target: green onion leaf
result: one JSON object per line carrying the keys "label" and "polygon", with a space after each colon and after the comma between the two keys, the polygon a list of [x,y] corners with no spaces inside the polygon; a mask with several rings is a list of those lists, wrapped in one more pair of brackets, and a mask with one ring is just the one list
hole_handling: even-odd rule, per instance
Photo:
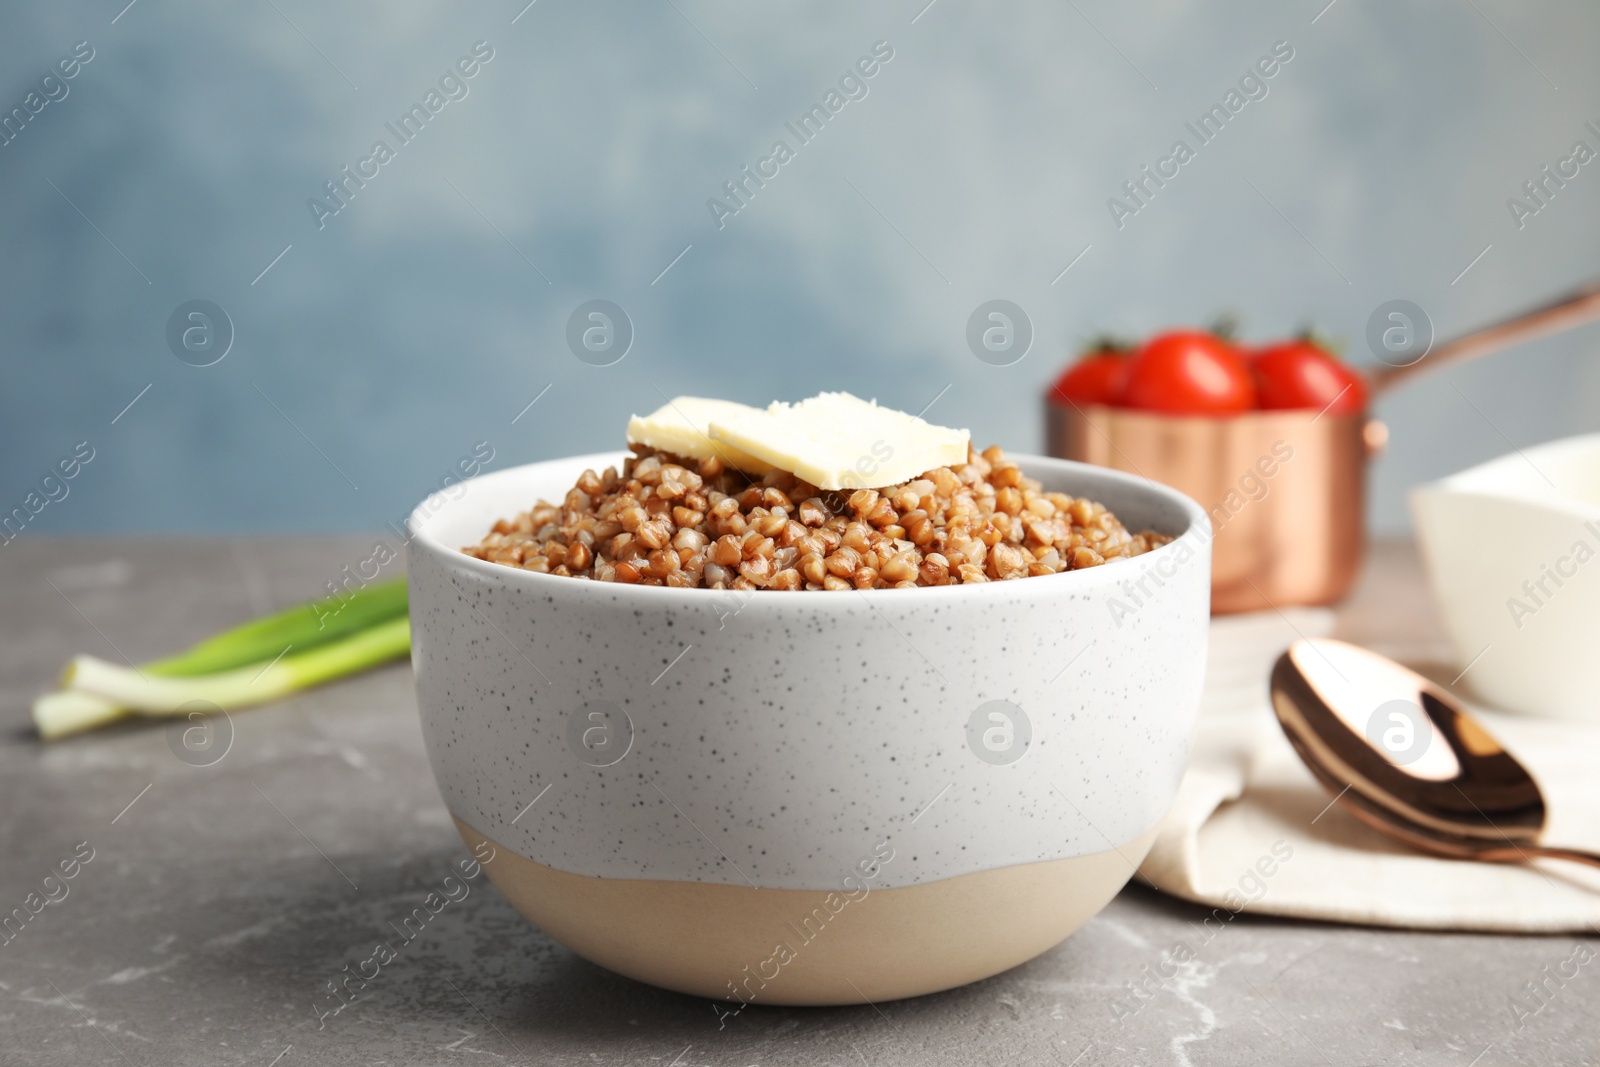
{"label": "green onion leaf", "polygon": [[213,673],[274,658],[288,649],[296,653],[347,637],[379,623],[407,613],[407,589],[404,577],[364,587],[343,597],[330,597],[296,606],[224,631],[174,656],[140,666],[143,673],[173,676],[189,676]]}

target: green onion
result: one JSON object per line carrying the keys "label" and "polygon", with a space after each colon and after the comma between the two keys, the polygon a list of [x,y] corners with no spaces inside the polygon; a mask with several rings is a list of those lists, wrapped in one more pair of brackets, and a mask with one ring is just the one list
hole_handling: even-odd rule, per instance
{"label": "green onion", "polygon": [[[200,677],[252,666],[251,677],[280,655],[286,659],[348,638],[407,614],[407,591],[404,577],[364,587],[347,595],[324,598],[257,619],[215,635],[175,655],[140,665],[133,673],[168,678]],[[41,695],[33,704],[33,718],[42,738],[48,740],[103,726],[128,716],[136,710],[79,687]]]}
{"label": "green onion", "polygon": [[89,656],[76,656],[64,674],[63,684],[139,713],[156,716],[173,714],[192,701],[205,701],[227,711],[259,705],[405,655],[410,649],[409,619],[401,615],[346,638],[268,663],[190,677],[151,676]]}
{"label": "green onion", "polygon": [[42,739],[51,740],[103,726],[127,717],[131,712],[102,697],[74,690],[63,690],[45,694],[35,699],[32,708],[33,719]]}
{"label": "green onion", "polygon": [[365,587],[343,598],[331,597],[304,604],[235,627],[199,643],[177,655],[140,666],[144,673],[172,676],[188,676],[212,673],[275,658],[287,649],[303,651],[356,633],[407,612],[407,589],[404,577]]}

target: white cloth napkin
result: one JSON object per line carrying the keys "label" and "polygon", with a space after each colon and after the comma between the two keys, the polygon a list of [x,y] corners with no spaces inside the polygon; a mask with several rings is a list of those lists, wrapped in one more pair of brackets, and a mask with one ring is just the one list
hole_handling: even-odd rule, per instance
{"label": "white cloth napkin", "polygon": [[[1347,812],[1307,770],[1281,731],[1267,697],[1268,674],[1279,653],[1298,636],[1326,636],[1332,629],[1332,613],[1315,608],[1214,619],[1205,692],[1191,759],[1177,797],[1139,874],[1165,893],[1227,909],[1382,926],[1512,932],[1600,932],[1600,870],[1554,859],[1515,865],[1441,859],[1422,854],[1370,828]],[[1539,781],[1549,810],[1545,842],[1600,851],[1600,727],[1496,714],[1469,703],[1470,710]]]}

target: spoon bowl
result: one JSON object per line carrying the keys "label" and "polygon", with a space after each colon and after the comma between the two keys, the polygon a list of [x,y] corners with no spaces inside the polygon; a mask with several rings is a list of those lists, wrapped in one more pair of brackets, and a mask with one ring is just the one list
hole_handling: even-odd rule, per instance
{"label": "spoon bowl", "polygon": [[1441,686],[1389,659],[1365,649],[1332,639],[1303,639],[1295,642],[1275,663],[1270,682],[1272,704],[1286,736],[1313,774],[1356,816],[1373,828],[1423,850],[1447,857],[1521,863],[1536,857],[1561,858],[1600,866],[1600,855],[1542,844],[1547,809],[1536,779]]}

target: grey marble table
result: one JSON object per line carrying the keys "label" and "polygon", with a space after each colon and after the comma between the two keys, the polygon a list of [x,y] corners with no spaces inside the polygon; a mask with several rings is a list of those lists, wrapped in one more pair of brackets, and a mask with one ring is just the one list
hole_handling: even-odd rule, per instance
{"label": "grey marble table", "polygon": [[[466,851],[452,829],[425,762],[407,667],[398,664],[277,706],[237,714],[228,755],[204,768],[177,759],[161,724],[136,724],[44,746],[30,728],[26,707],[73,650],[138,661],[173,649],[242,617],[313,596],[344,566],[368,555],[371,537],[255,540],[17,540],[0,550],[0,913],[22,906],[61,862],[92,848],[65,891],[0,944],[0,1065],[399,1064],[809,1065],[1000,1064],[1544,1065],[1594,1063],[1600,1054],[1600,973],[1586,967],[1519,1026],[1508,1000],[1572,952],[1575,940],[1395,932],[1241,916],[1120,1022],[1113,1005],[1203,917],[1203,910],[1133,885],[1069,942],[1013,971],[963,989],[904,1002],[836,1009],[752,1008],[721,1026],[711,1004],[620,979],[573,956],[524,922],[485,882],[438,915],[346,1010],[319,1023],[314,1005],[327,1003],[327,984],[417,905]],[[1381,544],[1357,594],[1341,612],[1342,633],[1398,655],[1443,652],[1410,547]]]}

